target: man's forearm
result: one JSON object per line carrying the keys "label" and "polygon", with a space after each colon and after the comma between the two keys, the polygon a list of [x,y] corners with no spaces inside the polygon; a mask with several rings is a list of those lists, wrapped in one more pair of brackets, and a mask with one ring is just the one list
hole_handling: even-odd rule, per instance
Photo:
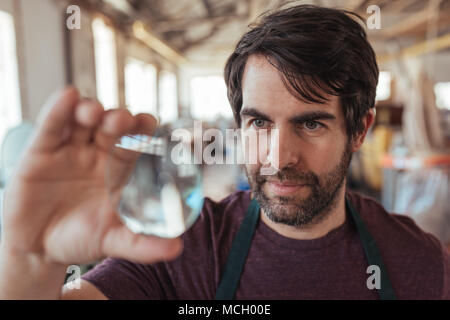
{"label": "man's forearm", "polygon": [[61,294],[61,289],[64,283],[67,266],[51,263],[46,261],[37,255],[13,253],[0,246],[0,300],[9,299],[59,299]]}

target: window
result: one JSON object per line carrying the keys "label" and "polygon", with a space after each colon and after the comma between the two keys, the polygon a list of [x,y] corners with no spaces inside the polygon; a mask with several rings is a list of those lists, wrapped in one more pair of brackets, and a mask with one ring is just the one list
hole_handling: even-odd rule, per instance
{"label": "window", "polygon": [[390,72],[382,71],[379,74],[379,78],[378,85],[376,91],[376,101],[380,101],[387,100],[390,98],[391,94],[391,85],[392,77]]}
{"label": "window", "polygon": [[436,104],[438,108],[450,110],[450,82],[440,82],[435,84],[434,89],[435,94],[436,98]]}
{"label": "window", "polygon": [[160,110],[159,114],[161,123],[166,123],[171,122],[176,120],[178,116],[177,88],[177,80],[176,76],[172,72],[166,71],[162,71],[160,74],[159,90],[160,104]]}
{"label": "window", "polygon": [[192,106],[191,113],[194,118],[208,120],[213,120],[221,116],[228,118],[232,118],[232,111],[227,98],[227,92],[223,77],[219,76],[202,76],[192,78],[190,83],[191,85],[191,104]]}
{"label": "window", "polygon": [[97,97],[106,109],[117,108],[118,106],[118,89],[117,66],[115,41],[115,37],[113,29],[107,26],[101,18],[95,18],[92,24],[94,40],[95,58],[96,83],[97,91]]}
{"label": "window", "polygon": [[19,124],[21,120],[21,108],[17,64],[16,45],[14,25],[14,21],[11,15],[0,10],[0,146],[6,133],[10,128]]}
{"label": "window", "polygon": [[156,101],[157,72],[155,67],[142,61],[131,58],[128,58],[125,65],[125,97],[127,106],[132,114],[142,113],[147,113],[156,114],[157,110]]}

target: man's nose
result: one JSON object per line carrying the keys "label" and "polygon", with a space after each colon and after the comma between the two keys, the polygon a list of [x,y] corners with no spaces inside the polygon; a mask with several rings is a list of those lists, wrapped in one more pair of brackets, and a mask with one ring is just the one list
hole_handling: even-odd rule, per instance
{"label": "man's nose", "polygon": [[278,128],[275,136],[273,137],[271,145],[271,162],[280,170],[286,167],[291,167],[295,166],[299,163],[300,157],[300,150],[301,143],[295,133],[287,128]]}

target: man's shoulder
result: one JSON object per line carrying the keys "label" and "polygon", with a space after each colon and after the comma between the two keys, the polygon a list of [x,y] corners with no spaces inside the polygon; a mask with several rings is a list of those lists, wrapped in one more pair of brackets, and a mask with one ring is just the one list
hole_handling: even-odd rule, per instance
{"label": "man's shoulder", "polygon": [[375,240],[387,265],[388,273],[392,273],[399,283],[407,284],[408,291],[420,293],[423,297],[433,297],[440,298],[444,290],[448,290],[448,279],[450,270],[448,253],[438,239],[433,235],[424,231],[408,216],[390,213],[385,210],[381,204],[370,198],[354,193],[348,193],[349,199],[361,216]]}
{"label": "man's shoulder", "polygon": [[403,248],[412,247],[416,250],[420,248],[428,250],[441,250],[441,245],[438,239],[431,234],[426,232],[419,227],[413,219],[405,215],[390,213],[377,201],[373,199],[354,192],[349,192],[348,195],[351,202],[357,210],[368,227],[372,232],[375,237],[391,237],[395,239],[397,244],[402,246]]}

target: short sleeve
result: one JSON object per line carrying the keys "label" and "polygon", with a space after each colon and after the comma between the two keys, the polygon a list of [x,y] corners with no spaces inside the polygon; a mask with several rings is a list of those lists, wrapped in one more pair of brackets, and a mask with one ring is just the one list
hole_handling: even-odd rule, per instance
{"label": "short sleeve", "polygon": [[153,300],[164,299],[163,294],[158,280],[156,274],[151,265],[142,265],[125,260],[116,258],[107,258],[82,276],[82,279],[91,283],[105,295],[108,299],[115,300],[129,300],[127,299],[142,300],[146,299]]}

